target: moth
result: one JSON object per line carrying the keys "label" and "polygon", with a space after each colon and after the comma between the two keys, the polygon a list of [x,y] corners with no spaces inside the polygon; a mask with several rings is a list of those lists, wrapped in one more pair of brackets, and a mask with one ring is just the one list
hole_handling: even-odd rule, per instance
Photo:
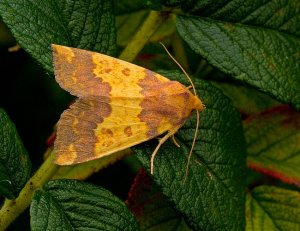
{"label": "moth", "polygon": [[78,98],[70,107],[62,113],[57,126],[57,136],[54,144],[55,158],[55,163],[59,165],[70,165],[84,162],[106,156],[118,151],[128,148],[164,134],[153,153],[151,157],[151,174],[153,174],[154,164],[154,158],[159,148],[168,138],[173,136],[183,125],[194,109],[199,113],[205,107],[199,98],[191,93],[188,88],[176,81],[172,81],[165,77],[142,67],[99,53],[52,44],[55,78],[61,87]]}

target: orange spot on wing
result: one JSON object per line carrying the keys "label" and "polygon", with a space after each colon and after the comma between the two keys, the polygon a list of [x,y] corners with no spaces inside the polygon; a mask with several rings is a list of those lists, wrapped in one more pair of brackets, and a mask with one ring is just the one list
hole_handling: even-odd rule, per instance
{"label": "orange spot on wing", "polygon": [[111,129],[106,128],[102,128],[101,131],[102,134],[110,136],[113,136],[113,131],[112,133]]}
{"label": "orange spot on wing", "polygon": [[111,140],[106,140],[108,141],[104,141],[103,144],[104,147],[108,147],[114,144],[115,143]]}
{"label": "orange spot on wing", "polygon": [[130,69],[128,68],[124,68],[122,71],[123,74],[127,76],[131,75],[130,74]]}
{"label": "orange spot on wing", "polygon": [[124,132],[128,137],[132,136],[132,131],[130,126],[128,126],[124,128]]}
{"label": "orange spot on wing", "polygon": [[104,69],[105,73],[109,73],[113,70],[111,68],[108,68]]}

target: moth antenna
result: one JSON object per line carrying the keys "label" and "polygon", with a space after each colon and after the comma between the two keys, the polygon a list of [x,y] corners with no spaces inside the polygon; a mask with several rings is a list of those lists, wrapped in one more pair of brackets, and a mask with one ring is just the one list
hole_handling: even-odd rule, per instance
{"label": "moth antenna", "polygon": [[184,178],[184,182],[186,181],[188,173],[190,161],[193,151],[193,150],[195,146],[196,140],[198,133],[199,128],[198,130],[198,128],[200,123],[200,119],[199,112],[200,111],[196,110],[196,129],[194,135],[193,141],[190,151],[188,158],[185,174]]}
{"label": "moth antenna", "polygon": [[[196,111],[196,129],[194,135],[193,141],[188,158],[185,174],[184,179],[184,181],[185,183],[188,173],[190,161],[193,151],[193,150],[195,146],[196,140],[198,133],[200,121],[199,111],[197,109]],[[163,43],[160,42],[160,43],[163,47],[172,60],[175,62],[182,71],[186,77],[189,81],[193,89],[194,95],[197,96],[196,90],[194,85],[193,82],[184,69],[174,57],[172,56]]]}
{"label": "moth antenna", "polygon": [[195,87],[192,80],[191,79],[184,69],[174,57],[172,56],[163,43],[160,42],[160,43],[163,47],[172,60],[173,60],[182,71],[186,77],[189,81],[193,89],[194,95],[197,96]]}

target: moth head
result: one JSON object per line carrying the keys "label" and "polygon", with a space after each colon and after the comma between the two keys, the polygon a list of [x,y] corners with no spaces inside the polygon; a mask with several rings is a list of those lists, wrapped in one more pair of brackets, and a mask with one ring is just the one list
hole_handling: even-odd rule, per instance
{"label": "moth head", "polygon": [[194,96],[194,109],[200,111],[202,111],[205,107],[201,100],[196,96]]}

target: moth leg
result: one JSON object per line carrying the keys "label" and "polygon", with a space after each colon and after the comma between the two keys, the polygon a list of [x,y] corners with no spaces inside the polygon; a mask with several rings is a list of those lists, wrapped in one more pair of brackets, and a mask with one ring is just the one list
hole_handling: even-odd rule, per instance
{"label": "moth leg", "polygon": [[174,135],[172,135],[172,140],[174,143],[176,147],[177,145],[178,149],[180,146],[176,140]]}
{"label": "moth leg", "polygon": [[160,139],[158,144],[151,156],[150,167],[150,171],[152,176],[153,175],[154,169],[154,160],[155,156],[157,153],[162,144],[171,136],[173,135],[171,133],[167,133],[164,137]]}
{"label": "moth leg", "polygon": [[159,149],[163,143],[167,141],[169,137],[173,136],[178,130],[181,127],[177,127],[173,129],[171,130],[173,131],[169,131],[165,136],[160,139],[158,144],[151,156],[150,165],[150,171],[151,175],[153,175],[154,169],[154,159]]}
{"label": "moth leg", "polygon": [[187,88],[188,90],[192,89],[192,85],[189,85]]}

